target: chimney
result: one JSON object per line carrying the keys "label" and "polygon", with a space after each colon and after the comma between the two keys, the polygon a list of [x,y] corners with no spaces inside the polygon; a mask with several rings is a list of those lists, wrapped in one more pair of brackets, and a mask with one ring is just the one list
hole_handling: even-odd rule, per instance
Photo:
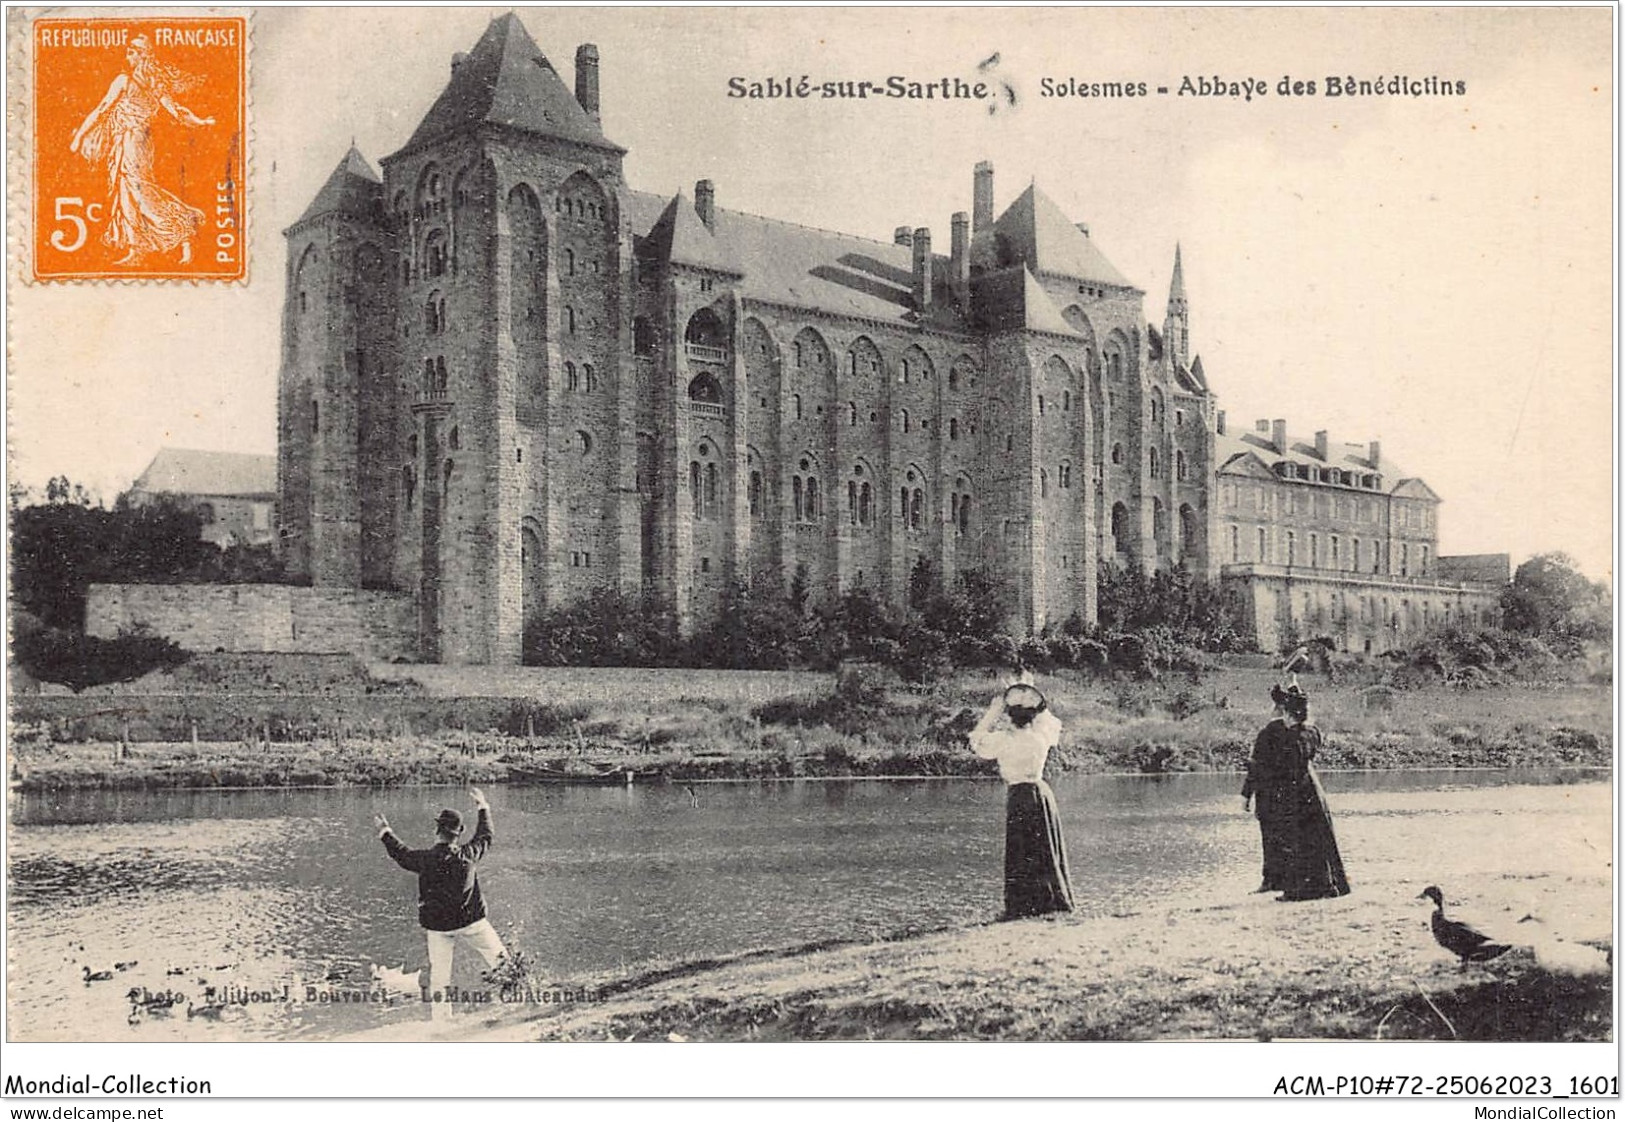
{"label": "chimney", "polygon": [[714,182],[709,179],[703,179],[696,182],[695,187],[695,208],[698,215],[708,230],[714,228]]}
{"label": "chimney", "polygon": [[1369,442],[1368,458],[1373,469],[1376,470],[1381,470],[1381,461],[1380,457],[1381,447],[1379,441],[1374,440]]}
{"label": "chimney", "polygon": [[600,122],[599,77],[599,54],[595,44],[587,43],[579,46],[576,53],[575,68],[575,97],[582,108],[595,123]]}
{"label": "chimney", "polygon": [[951,280],[959,299],[963,301],[969,277],[969,262],[970,216],[965,212],[957,212],[952,215],[951,224],[951,249],[950,266]]}
{"label": "chimney", "polygon": [[912,245],[913,235],[913,228],[906,225],[895,227],[894,236],[894,244],[901,246],[908,246]]}
{"label": "chimney", "polygon": [[915,229],[912,242],[913,250],[913,292],[915,307],[922,312],[928,311],[931,304],[933,284],[932,269],[931,236],[929,228],[921,227]]}
{"label": "chimney", "polygon": [[1272,445],[1277,454],[1287,454],[1287,440],[1286,423],[1284,419],[1275,419],[1272,423]]}
{"label": "chimney", "polygon": [[1315,433],[1315,447],[1317,456],[1323,463],[1328,461],[1329,447],[1329,435],[1327,430],[1320,430]]}
{"label": "chimney", "polygon": [[1225,435],[1226,431],[1226,414],[1224,410],[1218,410],[1216,413],[1216,433],[1219,435]]}
{"label": "chimney", "polygon": [[974,176],[973,207],[973,231],[978,233],[991,228],[993,221],[993,166],[991,162],[983,160],[975,165]]}

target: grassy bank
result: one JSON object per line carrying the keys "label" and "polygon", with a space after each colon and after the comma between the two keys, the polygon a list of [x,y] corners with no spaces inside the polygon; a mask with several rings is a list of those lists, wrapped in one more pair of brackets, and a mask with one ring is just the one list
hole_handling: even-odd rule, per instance
{"label": "grassy bank", "polygon": [[[1612,1037],[1610,814],[1609,785],[1563,786],[1341,795],[1337,828],[1355,891],[1343,899],[1288,905],[1249,892],[1258,874],[1253,866],[1215,877],[1195,898],[1149,897],[1128,913],[995,923],[869,943],[772,950],[651,970],[629,977],[569,980],[597,987],[607,1000],[588,1005],[471,1011],[444,1028],[416,1020],[380,1027],[369,1038],[419,1039],[438,1033],[495,1040],[772,1040],[851,1039],[1043,1040],[1258,1039],[1608,1040]],[[1502,958],[1464,970],[1431,939],[1421,887],[1441,883],[1454,915],[1471,918],[1520,945]]]}
{"label": "grassy bank", "polygon": [[[545,765],[567,769],[614,764],[651,781],[809,777],[991,775],[992,768],[966,750],[964,736],[998,686],[993,678],[969,675],[925,692],[859,679],[836,684],[830,675],[663,671],[508,671],[498,685],[513,696],[461,696],[452,691],[493,684],[425,668],[423,682],[401,667],[390,681],[348,668],[324,681],[278,682],[257,664],[250,683],[202,663],[183,682],[170,677],[79,697],[14,698],[10,774],[25,789],[423,784],[502,781],[517,769]],[[1315,718],[1328,739],[1320,764],[1325,768],[1611,766],[1612,701],[1607,686],[1588,684],[1505,685],[1470,692],[1442,687],[1396,692],[1310,682]],[[1201,682],[1113,683],[1056,676],[1040,679],[1066,729],[1050,766],[1057,772],[1168,772],[1239,769],[1268,710],[1269,670],[1232,668],[1207,675]]]}

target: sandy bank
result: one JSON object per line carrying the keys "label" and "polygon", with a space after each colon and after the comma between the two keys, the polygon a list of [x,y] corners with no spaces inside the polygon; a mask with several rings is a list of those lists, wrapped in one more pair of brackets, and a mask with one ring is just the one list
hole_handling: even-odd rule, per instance
{"label": "sandy bank", "polygon": [[[751,954],[629,978],[592,980],[608,997],[592,1005],[527,1006],[455,1016],[445,1023],[401,1022],[365,1034],[365,1039],[606,1040],[950,1039],[1081,1040],[1265,1038],[1610,1040],[1611,969],[1592,946],[1611,947],[1611,804],[1608,784],[1350,795],[1336,799],[1339,836],[1356,892],[1341,900],[1288,905],[1251,893],[1257,870],[1245,867],[1212,882],[1197,899],[1149,899],[1130,913],[990,924],[893,941]],[[1496,962],[1464,970],[1430,938],[1421,888],[1440,883],[1452,908],[1524,945]]]}

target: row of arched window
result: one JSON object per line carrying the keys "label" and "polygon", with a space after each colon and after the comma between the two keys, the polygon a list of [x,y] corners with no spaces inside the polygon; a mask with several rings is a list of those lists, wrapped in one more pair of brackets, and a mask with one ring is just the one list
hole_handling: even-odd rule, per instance
{"label": "row of arched window", "polygon": [[598,388],[598,376],[592,364],[585,363],[578,369],[574,362],[565,361],[563,373],[565,389],[574,392],[595,392]]}

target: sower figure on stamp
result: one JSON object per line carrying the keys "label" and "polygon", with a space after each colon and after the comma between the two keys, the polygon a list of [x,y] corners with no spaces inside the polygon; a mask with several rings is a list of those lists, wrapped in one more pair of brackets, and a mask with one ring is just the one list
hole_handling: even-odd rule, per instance
{"label": "sower figure on stamp", "polygon": [[[429,849],[409,848],[395,836],[384,816],[375,814],[374,821],[387,853],[400,867],[418,875],[419,922],[425,931],[430,968],[429,990],[435,994],[451,981],[454,947],[460,942],[472,948],[490,968],[507,953],[497,933],[488,920],[477,876],[477,864],[493,842],[489,803],[477,787],[469,791],[479,814],[474,834],[466,844],[455,843],[462,830],[462,816],[455,810],[443,809],[435,819],[436,843]],[[449,1007],[437,1002],[433,1009],[437,1014]]]}
{"label": "sower figure on stamp", "polygon": [[154,59],[148,38],[140,34],[133,39],[126,54],[127,69],[114,78],[101,102],[88,114],[75,133],[68,148],[93,163],[106,163],[108,182],[107,225],[101,239],[111,247],[127,251],[117,264],[136,264],[144,255],[165,253],[179,246],[183,265],[191,260],[191,241],[203,222],[204,214],[155,182],[152,122],[161,110],[188,127],[213,126],[214,118],[201,118],[173,99],[195,84],[197,80]]}

